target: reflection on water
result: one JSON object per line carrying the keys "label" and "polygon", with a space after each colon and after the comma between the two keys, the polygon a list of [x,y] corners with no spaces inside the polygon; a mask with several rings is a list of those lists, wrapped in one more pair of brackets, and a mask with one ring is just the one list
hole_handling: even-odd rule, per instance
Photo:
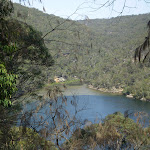
{"label": "reflection on water", "polygon": [[[64,91],[64,95],[68,96],[67,97],[67,104],[66,108],[69,113],[73,115],[74,113],[74,109],[70,102],[72,101],[70,100],[76,100],[77,104],[77,111],[79,111],[78,116],[79,118],[83,120],[87,119],[94,123],[96,119],[97,120],[105,118],[108,114],[113,114],[111,113],[119,112],[123,113],[128,110],[130,114],[131,113],[138,112],[143,112],[147,113],[146,117],[148,118],[148,117],[150,113],[150,102],[146,102],[138,100],[127,98],[125,96],[119,95],[114,95],[110,94],[102,93],[98,91],[87,88],[85,85],[81,85],[83,86],[70,86]],[[33,108],[37,102],[33,103],[27,104],[27,109]],[[43,111],[47,109],[48,105],[45,105],[45,108],[43,108]],[[135,120],[135,116],[133,115],[130,116],[130,117]]]}
{"label": "reflection on water", "polygon": [[[75,95],[108,95],[108,94],[100,92],[100,91],[87,88],[87,86],[85,85],[80,86],[82,85],[78,86],[68,86],[66,90],[64,91],[64,95],[68,96]],[[112,93],[111,95],[113,95]]]}
{"label": "reflection on water", "polygon": [[[119,95],[114,95],[110,94],[102,93],[98,91],[89,89],[84,85],[82,86],[70,86],[64,91],[64,95],[66,95],[67,99],[67,103],[62,103],[63,98],[59,96],[58,101],[57,101],[53,99],[53,101],[47,100],[37,112],[30,116],[30,110],[34,110],[44,101],[35,101],[31,103],[26,104],[26,108],[25,106],[23,110],[29,113],[29,118],[27,118],[27,122],[25,119],[25,124],[21,124],[23,120],[18,120],[18,124],[25,125],[32,125],[31,128],[40,133],[43,131],[47,130],[48,131],[50,136],[46,138],[54,142],[56,138],[55,133],[61,132],[60,131],[60,129],[65,129],[65,124],[67,127],[66,129],[70,129],[70,133],[65,135],[64,131],[60,135],[66,136],[68,139],[71,135],[71,131],[72,133],[75,129],[77,129],[73,127],[77,125],[75,124],[69,128],[68,127],[67,125],[70,120],[71,123],[74,117],[75,117],[75,122],[79,120],[83,123],[84,122],[85,124],[80,124],[79,122],[80,127],[82,127],[86,124],[96,123],[103,121],[104,118],[108,115],[116,112],[120,112],[123,113],[128,110],[132,115],[128,116],[131,118],[135,120],[136,122],[136,119],[134,115],[135,112],[145,112],[145,114],[149,114],[150,114],[150,102],[145,102],[138,100],[127,98],[125,96]],[[146,121],[144,125],[145,126],[149,125],[149,120],[148,115],[146,115]],[[65,137],[63,140],[63,138],[59,141],[61,145],[65,141]],[[77,108],[73,107],[76,106],[76,105],[72,105],[73,101],[76,101],[77,107]],[[66,109],[68,113],[69,114],[67,119],[66,115]],[[77,116],[74,116],[77,113],[78,111]],[[84,120],[88,120],[85,123]],[[25,118],[23,115],[23,119]],[[68,121],[67,123],[65,122]]]}
{"label": "reflection on water", "polygon": [[[98,91],[89,89],[85,85],[83,86],[76,86],[68,87],[68,89],[63,93],[66,95],[67,95],[68,100],[74,98],[70,95],[76,95],[75,97],[77,101],[79,110],[83,108],[85,109],[78,113],[78,115],[83,119],[87,119],[92,122],[96,122],[94,121],[98,118],[101,119],[108,115],[118,111],[122,113],[123,113],[127,110],[130,112],[128,113],[133,113],[133,115],[129,116],[133,119],[135,119],[134,115],[134,112],[140,111],[138,112],[144,112],[148,114],[146,115],[147,118],[149,113],[150,115],[150,102],[146,102],[138,100],[127,98],[125,96],[119,95],[115,95],[102,93]],[[68,109],[71,113],[71,107],[72,106],[68,105]]]}

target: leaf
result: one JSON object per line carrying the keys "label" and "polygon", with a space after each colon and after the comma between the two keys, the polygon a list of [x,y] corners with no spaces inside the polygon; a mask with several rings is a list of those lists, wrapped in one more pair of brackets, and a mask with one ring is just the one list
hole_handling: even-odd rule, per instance
{"label": "leaf", "polygon": [[46,11],[43,5],[43,11],[46,12]]}

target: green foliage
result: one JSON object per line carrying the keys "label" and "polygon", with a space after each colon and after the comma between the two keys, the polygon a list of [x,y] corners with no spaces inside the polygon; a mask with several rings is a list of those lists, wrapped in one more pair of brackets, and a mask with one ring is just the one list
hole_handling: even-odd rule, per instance
{"label": "green foliage", "polygon": [[16,20],[10,19],[6,19],[8,20],[3,20],[0,24],[0,32],[2,36],[0,38],[1,43],[0,44],[0,60],[5,66],[8,72],[10,72],[18,75],[17,84],[18,89],[19,89],[16,96],[18,97],[24,93],[30,92],[35,90],[40,87],[44,84],[44,80],[46,82],[48,73],[46,71],[51,69],[48,69],[54,62],[50,54],[47,49],[41,36],[41,33],[37,31],[30,26],[22,22],[20,22]]}
{"label": "green foliage", "polygon": [[9,0],[0,0],[0,20],[7,16],[11,14],[13,10],[13,6],[11,1]]}
{"label": "green foliage", "polygon": [[150,100],[150,92],[149,90],[150,86],[150,82],[149,81],[150,79],[148,78],[144,79],[143,79],[139,81],[135,82],[136,83],[132,86],[131,87],[131,91],[130,89],[131,93],[133,93],[135,98],[140,99]]}
{"label": "green foliage", "polygon": [[[149,14],[143,14],[145,15],[129,16],[124,16],[120,18],[102,19],[92,19],[81,21],[76,21],[66,20],[62,25],[57,28],[52,32],[45,37],[45,41],[46,45],[49,49],[49,51],[55,59],[56,65],[54,65],[51,74],[52,78],[56,75],[65,75],[71,78],[74,76],[76,76],[99,88],[105,88],[110,90],[115,87],[116,88],[128,89],[128,93],[124,91],[125,94],[132,93],[132,88],[137,87],[134,91],[134,96],[137,98],[142,98],[138,96],[141,91],[136,84],[139,82],[143,82],[145,78],[149,83],[149,60],[148,58],[144,65],[140,64],[135,64],[133,61],[134,52],[132,50],[136,48],[139,44],[143,42],[143,37],[147,36],[146,24],[149,20]],[[15,10],[13,16],[13,17],[32,25],[37,29],[43,33],[43,35],[50,31],[58,25],[64,21],[64,19],[57,17],[53,15],[44,14],[36,9],[31,9],[15,4],[14,6]],[[26,13],[26,19],[23,19],[20,15],[18,16],[18,12],[22,15]],[[149,86],[145,84],[145,90],[148,91],[149,90]]]}
{"label": "green foliage", "polygon": [[[32,130],[33,129],[22,127],[15,127],[15,126],[11,128],[8,134],[7,144],[5,146],[4,142],[3,145],[0,146],[0,148],[5,149],[14,150],[18,150],[22,149],[25,150],[42,149],[46,150],[50,149],[53,150],[57,150],[57,149],[52,142],[48,141],[41,137],[40,136],[40,135]],[[0,137],[2,136],[2,132],[0,130]]]}
{"label": "green foliage", "polygon": [[[26,7],[21,6],[17,4],[14,4],[15,12],[14,10],[13,18],[15,18],[21,21],[24,21],[21,17],[17,15],[19,11],[19,13],[23,14],[27,13],[28,14],[26,20],[25,18],[25,22],[31,25],[36,29],[42,32],[43,36],[44,35],[49,32],[50,32],[44,39],[45,43],[53,57],[56,65],[53,66],[51,74],[52,76],[59,75],[66,75],[70,77],[75,76],[79,71],[83,73],[83,69],[85,70],[85,64],[83,68],[82,68],[82,61],[86,61],[87,63],[87,60],[83,59],[84,54],[89,52],[90,47],[91,43],[88,43],[89,38],[90,40],[90,35],[91,33],[85,25],[81,25],[81,24],[75,21],[67,20],[65,21],[64,19],[51,15],[45,14],[41,12],[36,9],[30,9]],[[62,23],[62,25],[58,27],[57,26]]]}
{"label": "green foliage", "polygon": [[16,81],[17,75],[7,73],[7,71],[4,65],[2,64],[0,64],[0,105],[2,105],[6,107],[8,107],[8,105],[11,105],[11,99],[12,95],[16,92],[17,88],[16,87]]}
{"label": "green foliage", "polygon": [[103,149],[144,149],[144,148],[148,150],[148,146],[150,145],[149,130],[149,128],[142,128],[139,124],[134,122],[132,119],[126,118],[125,118],[121,113],[117,112],[115,114],[107,115],[103,122],[104,123],[94,124],[87,126],[82,129],[77,129],[73,134],[70,139],[70,140],[65,143],[64,144],[64,148],[67,150],[72,149],[75,147],[78,149],[94,149],[98,148]]}
{"label": "green foliage", "polygon": [[[4,19],[0,22],[0,39],[1,43],[0,50],[0,64],[1,62],[0,75],[1,95],[0,103],[5,106],[11,105],[11,96],[16,90],[15,86],[16,76],[7,72],[18,74],[17,87],[24,92],[30,92],[42,86],[50,76],[59,75],[66,75],[70,77],[76,76],[85,80],[97,87],[102,88],[100,87],[111,89],[112,87],[119,88],[124,88],[124,94],[133,93],[136,98],[147,98],[150,96],[149,91],[149,61],[144,65],[135,65],[132,61],[130,50],[141,42],[144,35],[145,35],[144,26],[146,21],[149,20],[149,15],[131,16],[123,17],[123,19],[118,22],[119,18],[107,20],[106,19],[98,20],[79,21],[79,22],[68,20],[64,21],[64,19],[50,15],[45,14],[35,9],[26,8],[19,5],[15,5],[15,10],[12,18]],[[93,125],[77,130],[66,144],[64,144],[64,149],[92,149],[97,146],[103,149],[111,149],[130,148],[137,148],[142,145],[146,146],[150,144],[149,137],[149,128],[143,129],[140,125],[135,123],[130,118],[124,118],[122,114],[117,113],[106,117],[103,123]],[[4,142],[3,149],[30,149],[49,148],[52,143],[45,140],[32,130],[24,127],[13,127],[5,133],[9,133],[8,136]],[[53,65],[53,60],[50,53],[53,55],[57,65],[54,66],[52,71],[50,67]],[[8,8],[8,12],[3,11],[3,17],[9,15],[11,11]],[[61,113],[56,110],[55,111],[59,118]],[[51,117],[55,126],[56,126],[54,116]],[[58,127],[54,131],[58,130],[57,134],[61,131]],[[66,129],[68,129],[68,122],[66,122]],[[0,135],[4,137],[2,129]],[[55,92],[49,93],[53,97],[52,93],[57,92],[57,88]],[[49,32],[49,35],[41,37]]]}

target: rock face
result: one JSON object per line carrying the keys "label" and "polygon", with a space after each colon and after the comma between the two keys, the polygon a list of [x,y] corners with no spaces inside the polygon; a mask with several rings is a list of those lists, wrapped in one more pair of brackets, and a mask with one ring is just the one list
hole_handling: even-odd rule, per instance
{"label": "rock face", "polygon": [[133,98],[133,94],[128,94],[130,95],[126,95],[126,97],[131,98]]}
{"label": "rock face", "polygon": [[[101,92],[112,93],[117,93],[122,94],[123,92],[123,88],[118,88],[112,87],[111,89],[101,88],[95,87],[92,85],[88,85],[88,88],[101,91]],[[134,95],[132,94],[130,94],[125,96],[128,98],[134,98]],[[144,97],[139,100],[144,101],[149,101],[150,103],[150,100],[145,98],[146,97]]]}
{"label": "rock face", "polygon": [[102,92],[113,93],[117,93],[122,94],[123,90],[123,88],[118,88],[112,87],[111,89],[101,88],[96,87],[98,88],[94,87],[93,86],[93,85],[88,85],[89,88],[101,91]]}
{"label": "rock face", "polygon": [[142,98],[139,100],[146,101],[147,101],[146,98],[142,97],[144,98]]}

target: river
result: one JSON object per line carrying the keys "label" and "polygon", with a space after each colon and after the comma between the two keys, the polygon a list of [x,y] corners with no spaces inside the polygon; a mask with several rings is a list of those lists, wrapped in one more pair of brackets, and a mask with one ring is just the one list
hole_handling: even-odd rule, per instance
{"label": "river", "polygon": [[[136,120],[134,114],[136,112],[144,112],[144,115],[147,119],[150,113],[150,102],[147,102],[139,100],[128,98],[122,95],[117,95],[105,93],[101,93],[100,91],[90,89],[85,86],[87,85],[82,85],[80,86],[68,86],[66,90],[65,89],[64,94],[67,98],[67,104],[66,108],[69,113],[69,114],[73,115],[74,113],[74,109],[72,105],[70,103],[71,100],[75,100],[77,104],[77,111],[79,110],[83,110],[81,111],[79,111],[78,115],[77,115],[80,120],[84,120],[86,119],[91,122],[94,123],[99,121],[103,119],[108,115],[116,112],[120,112],[123,113],[128,110],[131,114],[130,117],[131,118],[135,120]],[[35,103],[31,104],[29,103],[26,108],[33,108],[34,104]],[[41,109],[43,109],[43,111],[49,108],[49,105],[45,105],[45,107]]]}
{"label": "river", "polygon": [[[73,98],[72,95],[75,95],[75,99],[77,100],[78,109],[80,109],[84,108],[85,109],[78,113],[81,119],[87,119],[93,123],[98,119],[99,120],[100,118],[100,120],[104,118],[108,115],[116,112],[120,112],[123,113],[128,110],[129,112],[130,114],[131,112],[130,118],[135,119],[134,114],[136,112],[143,112],[144,116],[148,117],[150,113],[150,102],[147,102],[135,99],[128,98],[122,95],[117,95],[105,93],[99,92],[101,91],[93,90],[88,88],[84,85],[80,86],[70,86],[66,89],[64,93],[67,97],[69,99]],[[71,113],[71,105],[69,110],[70,110]]]}

